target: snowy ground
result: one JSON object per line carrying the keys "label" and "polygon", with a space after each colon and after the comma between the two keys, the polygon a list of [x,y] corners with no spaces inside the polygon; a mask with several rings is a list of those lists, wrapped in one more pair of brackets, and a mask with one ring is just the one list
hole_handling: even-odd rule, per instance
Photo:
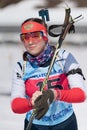
{"label": "snowy ground", "polygon": [[[19,45],[8,45],[7,43],[5,44],[1,44],[0,47],[0,130],[23,130],[24,114],[22,115],[15,114],[11,111],[10,104],[10,100],[11,82],[12,70],[13,66],[17,60],[21,57],[22,50]],[[78,45],[76,46],[68,45],[64,45],[65,49],[72,52],[75,57],[76,57],[80,64],[83,70],[83,72],[86,78],[87,78],[87,60],[85,59],[87,55],[87,46]],[[87,119],[87,99],[84,103],[78,104],[73,104],[73,108],[74,107],[78,122],[79,130],[86,130],[87,128],[87,123],[86,125]],[[85,86],[87,83],[87,81],[85,81]]]}

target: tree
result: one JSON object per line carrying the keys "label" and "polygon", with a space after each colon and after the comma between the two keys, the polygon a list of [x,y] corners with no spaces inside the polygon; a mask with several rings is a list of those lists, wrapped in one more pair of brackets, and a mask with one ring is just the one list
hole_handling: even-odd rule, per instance
{"label": "tree", "polygon": [[4,8],[8,6],[9,5],[13,4],[17,4],[19,2],[23,0],[0,0],[0,8]]}
{"label": "tree", "polygon": [[[64,1],[62,0],[44,0],[46,4],[43,6],[38,6],[35,8],[54,8],[55,7],[62,2]],[[4,8],[8,6],[9,5],[13,4],[17,4],[19,2],[24,0],[0,0],[0,8]],[[78,1],[74,0],[73,1],[77,2],[78,7],[87,7],[87,1],[85,0],[81,1],[83,0],[76,0]]]}

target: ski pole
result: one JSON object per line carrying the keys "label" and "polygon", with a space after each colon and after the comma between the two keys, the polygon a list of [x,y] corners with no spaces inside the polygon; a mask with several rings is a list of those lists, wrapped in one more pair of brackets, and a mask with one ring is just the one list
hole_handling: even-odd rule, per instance
{"label": "ski pole", "polygon": [[[69,18],[71,18],[70,13],[70,8],[66,9],[66,11],[64,23],[63,25],[64,25],[62,29],[62,33],[61,33],[57,44],[56,45],[54,54],[50,65],[48,69],[48,71],[44,81],[43,82],[41,89],[42,93],[44,89],[44,88],[46,85],[50,74],[53,66],[56,58],[61,47],[62,43],[66,36],[66,35],[69,31],[71,27],[74,23],[75,22],[71,19]],[[35,117],[36,113],[36,109],[33,109],[33,111],[29,120],[29,122],[27,126],[26,130],[30,130],[32,125],[32,123]],[[55,33],[54,35],[56,36]],[[50,29],[52,29],[51,27]]]}

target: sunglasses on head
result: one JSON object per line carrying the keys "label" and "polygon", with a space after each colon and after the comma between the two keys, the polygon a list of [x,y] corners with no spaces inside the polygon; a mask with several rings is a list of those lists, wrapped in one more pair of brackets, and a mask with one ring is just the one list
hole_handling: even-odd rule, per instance
{"label": "sunglasses on head", "polygon": [[38,31],[34,32],[24,33],[20,34],[20,37],[22,41],[27,40],[29,40],[30,37],[35,38],[41,38],[43,36],[43,32],[41,31]]}

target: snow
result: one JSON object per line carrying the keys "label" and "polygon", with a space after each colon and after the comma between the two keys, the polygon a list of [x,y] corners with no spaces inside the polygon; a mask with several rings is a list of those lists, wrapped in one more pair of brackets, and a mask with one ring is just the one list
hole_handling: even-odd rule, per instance
{"label": "snow", "polygon": [[0,9],[0,15],[1,19],[0,24],[3,25],[5,24],[6,26],[6,24],[9,25],[21,24],[24,20],[30,17],[38,17],[38,9],[35,9],[35,6],[39,5],[43,5],[44,1],[38,0],[24,0],[26,1],[22,1],[15,5],[15,4],[8,6],[4,9]]}
{"label": "snow", "polygon": [[[10,102],[11,98],[10,99],[11,83],[12,73],[13,67],[16,62],[20,57],[21,59],[21,55],[24,49],[19,45],[21,44],[16,44],[14,45],[5,43],[0,45],[0,130],[23,130],[24,120],[25,114],[17,114],[13,113],[10,106]],[[63,45],[64,48],[73,53],[73,54],[79,62],[81,66],[82,70],[83,68],[83,72],[85,76],[86,78],[87,76],[87,60],[85,60],[85,59],[87,55],[87,46],[77,45],[77,46],[68,44],[70,45]],[[79,130],[83,130],[87,129],[87,123],[86,125],[87,119],[87,111],[86,113],[87,107],[87,100],[83,103],[77,104],[73,104],[74,109],[76,114],[79,128]],[[85,86],[87,83],[87,81],[85,81]]]}
{"label": "snow", "polygon": [[[25,19],[32,17],[39,17],[38,13],[39,9],[34,8],[37,6],[45,6],[46,4],[46,0],[45,1],[43,0],[24,0],[18,3],[19,4],[15,4],[5,7],[7,8],[1,9],[0,10],[0,25],[5,26],[3,25],[8,25],[13,26],[11,25],[16,25],[16,26],[21,24]],[[66,2],[62,2],[59,6],[58,4],[55,8],[48,8],[51,22],[53,23],[57,22],[57,24],[62,24],[63,20],[64,22],[65,12],[65,8],[67,8],[66,4],[64,3]],[[68,3],[67,1],[69,7],[72,8],[71,13],[72,17],[74,18],[82,14],[82,15],[84,18],[80,23],[79,21],[79,26],[80,24],[84,26],[85,24],[86,26],[87,16],[87,8],[77,8],[75,7],[77,6],[73,5],[74,1],[73,3],[68,1]]]}
{"label": "snow", "polygon": [[[0,130],[23,130],[24,120],[25,114],[14,114],[11,109],[10,102],[11,83],[12,73],[13,67],[16,62],[20,57],[21,59],[21,55],[24,49],[20,45],[19,43],[18,45],[16,44],[14,45],[6,43],[2,43],[4,44],[0,44]],[[36,7],[34,6],[40,5],[44,5],[46,1],[45,2],[40,0],[25,0],[25,2],[23,1],[15,5],[16,4],[7,7],[4,9],[0,9],[0,26],[8,25],[20,25],[26,18],[33,17],[38,17],[38,10],[34,8]],[[83,70],[85,77],[87,77],[87,60],[85,59],[87,55],[87,46],[82,46],[82,44],[77,46],[68,45],[64,46],[65,48],[66,49],[73,53],[79,62]],[[78,122],[79,130],[83,130],[87,129],[87,123],[86,125],[87,119],[87,111],[86,113],[87,107],[87,99],[84,103],[78,104],[73,104],[77,118]],[[58,21],[60,24],[60,21],[63,21],[63,16],[65,12],[64,11],[64,6],[62,9],[60,4],[60,8],[49,9],[49,11],[51,22],[53,22]],[[86,25],[87,17],[87,8],[82,8],[76,9],[78,8],[72,8],[72,16],[75,17],[76,17],[81,14],[85,17],[84,18],[81,22],[80,21],[81,25]],[[85,81],[85,86],[87,83],[87,81]]]}
{"label": "snow", "polygon": [[14,114],[11,109],[10,103],[11,99],[10,95],[11,89],[11,80],[13,67],[16,62],[21,55],[22,49],[20,51],[19,46],[21,45],[8,45],[8,43],[4,43],[6,44],[1,44],[0,47],[0,130],[23,130],[24,117],[24,113],[23,115]]}

